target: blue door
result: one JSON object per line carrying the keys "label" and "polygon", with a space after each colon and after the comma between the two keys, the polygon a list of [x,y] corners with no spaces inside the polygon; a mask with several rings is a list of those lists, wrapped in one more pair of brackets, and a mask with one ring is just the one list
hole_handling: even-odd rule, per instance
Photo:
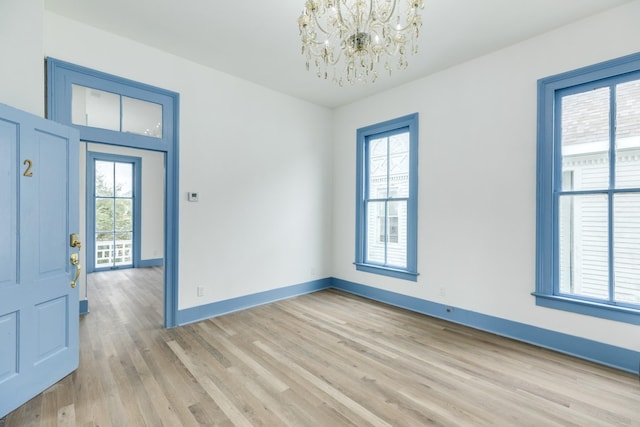
{"label": "blue door", "polygon": [[79,317],[78,288],[75,281],[79,268],[77,235],[70,236],[78,231],[78,136],[75,130],[0,104],[0,417],[4,416],[61,379],[77,368],[79,357],[78,329]]}

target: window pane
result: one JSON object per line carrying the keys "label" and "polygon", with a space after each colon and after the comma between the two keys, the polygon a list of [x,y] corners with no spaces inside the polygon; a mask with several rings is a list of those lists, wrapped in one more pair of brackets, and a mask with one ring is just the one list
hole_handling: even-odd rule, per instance
{"label": "window pane", "polygon": [[608,206],[607,195],[584,195],[560,196],[559,225],[559,249],[560,293],[569,294],[609,300],[608,247]]}
{"label": "window pane", "polygon": [[116,131],[120,131],[120,96],[116,94],[73,84],[72,87],[72,123],[77,125],[88,126]]}
{"label": "window pane", "polygon": [[124,96],[122,98],[122,131],[125,132],[149,136],[157,138],[162,138],[162,106],[163,105]]}
{"label": "window pane", "polygon": [[407,201],[394,201],[388,203],[388,209],[389,215],[387,219],[387,264],[395,267],[406,268],[407,264]]}
{"label": "window pane", "polygon": [[95,161],[95,188],[96,196],[105,197],[112,197],[114,194],[114,166],[113,162],[99,161]]}
{"label": "window pane", "polygon": [[574,171],[573,180],[573,190],[605,189],[609,188],[609,137],[610,89],[606,87],[591,91],[566,96],[562,98],[561,115],[562,161],[563,172]]}
{"label": "window pane", "polygon": [[409,197],[409,132],[391,136],[389,139],[389,184],[397,190],[395,197]]}
{"label": "window pane", "polygon": [[129,163],[125,163],[117,162],[115,165],[115,195],[118,197],[131,197],[133,194],[133,186],[132,182],[133,178],[133,164]]}
{"label": "window pane", "polygon": [[115,204],[116,210],[115,217],[116,215],[115,227],[116,231],[131,231],[133,222],[133,213],[132,208],[133,206],[132,199],[115,199]]}
{"label": "window pane", "polygon": [[616,188],[633,188],[640,187],[640,79],[625,83],[616,86],[616,184]]}
{"label": "window pane", "polygon": [[105,231],[112,232],[114,225],[114,206],[113,199],[106,199],[96,198],[95,225],[97,231]]}
{"label": "window pane", "polygon": [[640,194],[634,193],[632,194],[617,194],[614,198],[614,255],[615,287],[615,300],[621,302],[640,304]]}
{"label": "window pane", "polygon": [[385,250],[386,244],[384,241],[384,223],[385,219],[384,215],[385,209],[385,202],[369,202],[367,205],[367,244],[365,257],[367,262],[371,262],[381,264],[385,264]]}
{"label": "window pane", "polygon": [[370,140],[368,146],[368,182],[369,186],[368,189],[369,191],[368,198],[387,198],[387,186],[388,182],[387,175],[387,156],[388,152],[387,147],[388,138],[382,138],[380,139]]}

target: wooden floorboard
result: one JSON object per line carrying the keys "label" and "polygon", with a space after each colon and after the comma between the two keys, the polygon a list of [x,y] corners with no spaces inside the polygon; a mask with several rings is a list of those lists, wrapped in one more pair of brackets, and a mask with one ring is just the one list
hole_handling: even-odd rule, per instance
{"label": "wooden floorboard", "polygon": [[4,427],[30,426],[445,426],[640,426],[640,385],[637,376],[546,350],[334,290],[326,290],[245,310],[174,329],[162,329],[162,269],[157,267],[92,274],[90,313],[80,319],[80,369],[7,416]]}

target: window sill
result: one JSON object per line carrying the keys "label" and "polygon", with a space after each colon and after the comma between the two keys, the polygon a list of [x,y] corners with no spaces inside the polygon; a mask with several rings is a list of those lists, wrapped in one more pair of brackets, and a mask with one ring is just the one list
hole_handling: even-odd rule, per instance
{"label": "window sill", "polygon": [[531,294],[536,297],[536,305],[544,307],[567,311],[631,324],[640,325],[640,310],[624,307],[605,304],[589,301],[574,299],[560,296],[536,293]]}
{"label": "window sill", "polygon": [[417,282],[418,273],[409,271],[408,270],[398,269],[372,264],[365,264],[356,262],[355,265],[357,270],[375,274],[383,275],[396,278]]}

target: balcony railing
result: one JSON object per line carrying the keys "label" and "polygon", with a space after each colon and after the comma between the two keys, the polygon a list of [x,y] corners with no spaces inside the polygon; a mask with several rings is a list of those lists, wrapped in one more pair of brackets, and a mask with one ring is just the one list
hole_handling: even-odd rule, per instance
{"label": "balcony railing", "polygon": [[96,241],[95,246],[95,268],[107,268],[115,266],[133,265],[133,240],[116,240],[114,241]]}

